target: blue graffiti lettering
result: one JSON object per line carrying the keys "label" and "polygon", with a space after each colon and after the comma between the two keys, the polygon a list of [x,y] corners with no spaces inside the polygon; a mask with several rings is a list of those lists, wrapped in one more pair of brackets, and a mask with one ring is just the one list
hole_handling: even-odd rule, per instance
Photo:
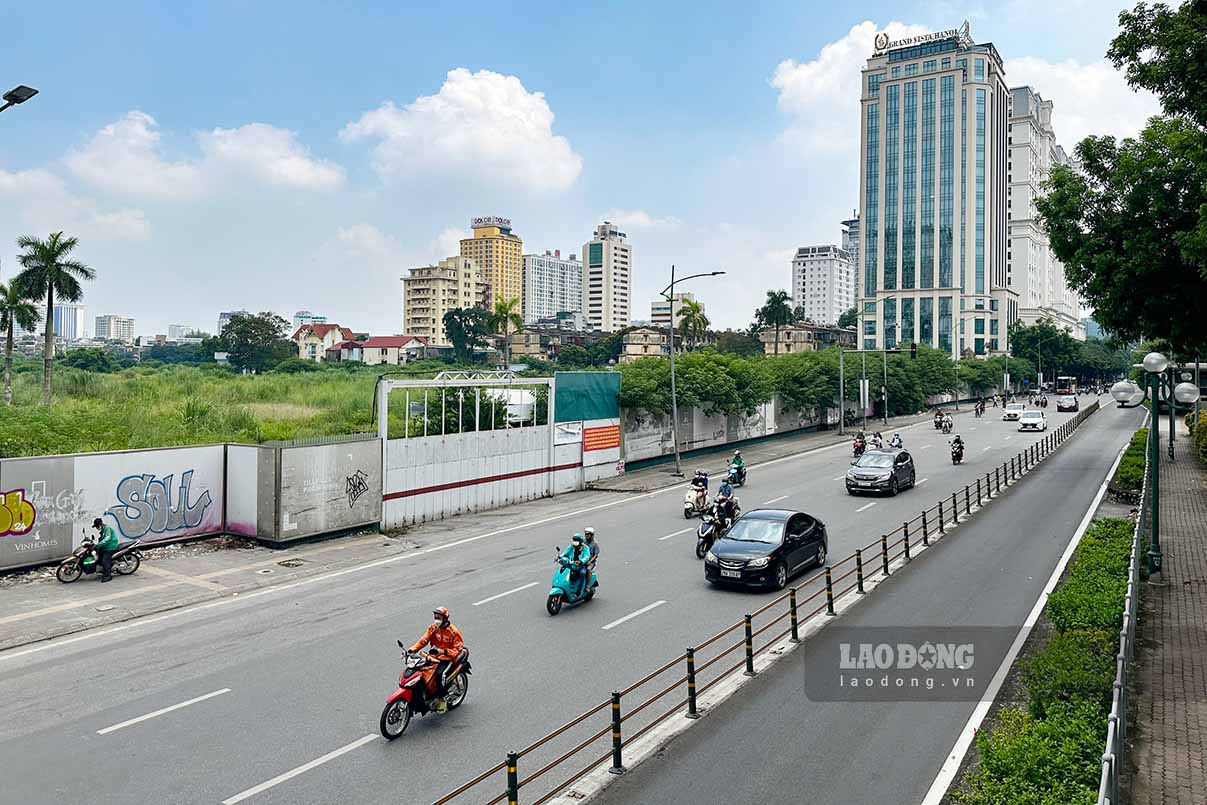
{"label": "blue graffiti lettering", "polygon": [[193,469],[181,474],[178,496],[174,506],[172,500],[172,488],[173,474],[157,480],[154,474],[130,475],[119,482],[115,493],[119,504],[109,508],[106,513],[114,519],[120,532],[127,538],[142,538],[148,533],[157,534],[195,527],[201,523],[207,510],[213,501],[208,489],[193,503],[189,502]]}

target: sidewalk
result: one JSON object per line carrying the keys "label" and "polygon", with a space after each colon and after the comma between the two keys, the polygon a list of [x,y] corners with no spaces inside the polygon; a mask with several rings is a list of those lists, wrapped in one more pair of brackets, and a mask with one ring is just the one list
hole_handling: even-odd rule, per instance
{"label": "sidewalk", "polygon": [[[718,478],[726,472],[733,449],[718,449],[704,454],[682,458],[684,477],[674,477],[674,459],[657,465],[627,472],[621,476],[593,482],[587,488],[604,491],[625,492],[645,492],[685,483],[697,469],[704,469],[711,477]],[[841,443],[849,443],[861,425],[848,427],[845,435],[839,435],[837,427],[822,431],[812,431],[801,435],[776,438],[741,446],[747,465],[756,470],[758,464]],[[868,418],[867,433],[881,432],[886,442],[891,438],[892,433],[924,422],[928,427],[933,421],[933,411],[918,415],[891,417],[886,426],[881,419]],[[965,418],[972,420],[972,403],[962,403],[959,411],[944,407],[955,415],[956,431]],[[985,418],[1001,417],[1001,409],[986,407]],[[903,438],[908,448],[909,436],[903,433]]]}
{"label": "sidewalk", "polygon": [[1124,800],[1139,805],[1190,805],[1203,802],[1207,794],[1207,774],[1204,749],[1207,737],[1207,468],[1191,451],[1190,437],[1180,420],[1175,448],[1176,462],[1168,463],[1163,443],[1160,476],[1161,545],[1164,555],[1164,583],[1144,586],[1138,640],[1140,648],[1136,665],[1135,720]]}

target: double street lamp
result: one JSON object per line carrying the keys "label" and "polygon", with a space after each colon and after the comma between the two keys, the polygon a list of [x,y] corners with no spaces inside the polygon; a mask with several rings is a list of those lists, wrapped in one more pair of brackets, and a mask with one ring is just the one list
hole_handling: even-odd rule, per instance
{"label": "double street lamp", "polygon": [[38,90],[24,85],[19,85],[2,96],[4,104],[0,106],[0,112],[17,105],[22,104],[38,94]]}
{"label": "double street lamp", "polygon": [[[1188,405],[1197,401],[1200,395],[1200,390],[1197,385],[1185,382],[1174,385],[1174,375],[1169,370],[1170,362],[1162,353],[1149,352],[1140,365],[1144,372],[1144,389],[1129,380],[1120,381],[1113,385],[1110,392],[1120,408],[1137,408],[1151,397],[1152,405],[1149,439],[1149,459],[1151,467],[1151,490],[1150,494],[1151,540],[1147,557],[1149,574],[1161,573],[1163,555],[1159,540],[1159,466],[1160,462],[1159,411],[1159,402],[1164,395],[1168,400],[1170,411],[1170,461],[1173,458],[1174,410],[1177,402]],[[1136,400],[1137,394],[1142,394],[1141,399]]]}
{"label": "double street lamp", "polygon": [[723,275],[725,271],[705,272],[675,279],[675,266],[671,265],[671,283],[659,294],[666,299],[670,308],[668,323],[668,338],[670,362],[670,374],[672,406],[672,434],[675,462],[675,476],[679,477],[683,476],[680,453],[678,429],[677,397],[676,390],[674,333],[675,317],[673,291],[676,284],[695,278]]}

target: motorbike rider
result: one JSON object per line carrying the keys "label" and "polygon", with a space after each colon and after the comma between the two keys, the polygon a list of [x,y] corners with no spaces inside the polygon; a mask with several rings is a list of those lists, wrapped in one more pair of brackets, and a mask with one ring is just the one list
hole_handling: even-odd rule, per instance
{"label": "motorbike rider", "polygon": [[577,533],[572,536],[570,544],[563,550],[561,557],[571,564],[571,571],[570,580],[579,584],[582,589],[579,594],[580,598],[590,581],[590,573],[589,568],[593,555],[590,547],[586,545],[584,533]]}
{"label": "motorbike rider", "polygon": [[876,449],[882,449],[883,445],[883,441],[882,436],[880,432],[875,432],[871,438],[871,442],[872,446]]}
{"label": "motorbike rider", "polygon": [[694,489],[707,491],[709,481],[707,472],[702,469],[698,469],[695,474],[691,482],[691,485]]}
{"label": "motorbike rider", "polygon": [[737,469],[738,473],[739,479],[744,482],[746,471],[746,465],[740,449],[735,449],[730,464]]}
{"label": "motorbike rider", "polygon": [[452,625],[448,609],[442,606],[433,610],[433,623],[428,626],[424,635],[410,648],[410,652],[420,652],[425,646],[429,648],[429,656],[437,660],[437,664],[427,666],[423,671],[426,690],[436,712],[443,713],[448,709],[443,697],[446,689],[446,674],[462,650],[464,643],[462,635],[456,627]]}
{"label": "motorbike rider", "polygon": [[862,455],[866,448],[866,435],[860,430],[853,439],[853,454],[857,457]]}
{"label": "motorbike rider", "polygon": [[600,551],[599,545],[595,538],[595,529],[592,527],[587,527],[584,531],[584,535],[585,541],[590,552],[590,557],[588,565],[588,569],[593,573]]}
{"label": "motorbike rider", "polygon": [[950,443],[953,451],[958,453],[961,457],[963,455],[965,447],[963,440],[957,433],[952,439]]}
{"label": "motorbike rider", "polygon": [[890,442],[890,447],[897,449],[903,449],[903,441],[901,436],[899,432],[894,434]]}
{"label": "motorbike rider", "polygon": [[113,555],[118,550],[119,541],[113,528],[103,523],[100,517],[94,519],[92,526],[98,533],[98,540],[96,546],[96,550],[102,573],[101,582],[108,582],[112,580],[112,573]]}
{"label": "motorbike rider", "polygon": [[737,518],[737,500],[734,496],[732,488],[726,483],[722,483],[715,502],[715,514],[722,528],[728,527]]}
{"label": "motorbike rider", "polygon": [[942,408],[938,408],[935,412],[934,419],[934,424],[937,430],[941,425],[944,417],[944,413]]}

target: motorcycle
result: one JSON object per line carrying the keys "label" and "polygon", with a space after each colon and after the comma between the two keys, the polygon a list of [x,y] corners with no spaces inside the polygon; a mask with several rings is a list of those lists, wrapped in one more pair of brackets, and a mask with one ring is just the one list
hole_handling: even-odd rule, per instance
{"label": "motorcycle", "polygon": [[706,488],[693,486],[686,492],[683,505],[684,518],[689,519],[708,510],[708,494]]}
{"label": "motorcycle", "polygon": [[743,486],[746,479],[746,471],[745,467],[740,467],[732,463],[728,466],[727,473],[727,479],[732,486]]}
{"label": "motorcycle", "polygon": [[[435,658],[418,652],[410,652],[402,642],[398,640],[398,646],[403,649],[404,668],[400,675],[397,690],[389,696],[379,719],[380,733],[388,740],[393,740],[401,736],[408,726],[413,715],[424,715],[431,712],[438,712],[429,701],[429,695],[423,680],[423,670],[439,663]],[[445,712],[450,712],[463,704],[468,692],[468,676],[471,672],[468,649],[463,649],[456,660],[451,664],[446,676],[446,691],[442,698],[446,706]]]}
{"label": "motorcycle", "polygon": [[[80,546],[75,549],[72,554],[61,562],[56,570],[56,578],[63,583],[71,583],[86,575],[95,574],[100,568],[99,555],[96,549],[96,539],[85,532]],[[113,557],[112,571],[120,575],[130,575],[136,572],[141,564],[141,555],[137,548],[142,541],[135,539],[120,545]]]}
{"label": "motorcycle", "polygon": [[951,449],[951,458],[953,465],[962,463],[964,451],[963,447],[960,445],[952,444]]}
{"label": "motorcycle", "polygon": [[857,438],[853,442],[853,457],[857,459],[862,456],[866,449],[866,443],[863,439]]}
{"label": "motorcycle", "polygon": [[941,430],[944,435],[950,434],[952,429],[952,423],[945,419],[942,424]]}
{"label": "motorcycle", "polygon": [[941,429],[944,421],[943,417],[939,416],[936,416],[933,421],[934,427],[937,430]]}
{"label": "motorcycle", "polygon": [[895,437],[889,442],[890,448],[897,449],[903,449],[903,443],[902,439],[898,437]]}
{"label": "motorcycle", "polygon": [[[546,604],[547,612],[552,616],[556,616],[561,610],[563,604],[576,604],[591,600],[596,593],[598,582],[596,575],[583,562],[573,562],[561,555],[561,549],[558,548],[557,564],[559,569],[555,572]],[[589,574],[588,582],[584,585],[580,580],[583,573]]]}
{"label": "motorcycle", "polygon": [[697,529],[697,542],[695,551],[698,559],[702,559],[711,548],[722,528],[720,520],[710,512],[706,512],[702,517],[701,522]]}

